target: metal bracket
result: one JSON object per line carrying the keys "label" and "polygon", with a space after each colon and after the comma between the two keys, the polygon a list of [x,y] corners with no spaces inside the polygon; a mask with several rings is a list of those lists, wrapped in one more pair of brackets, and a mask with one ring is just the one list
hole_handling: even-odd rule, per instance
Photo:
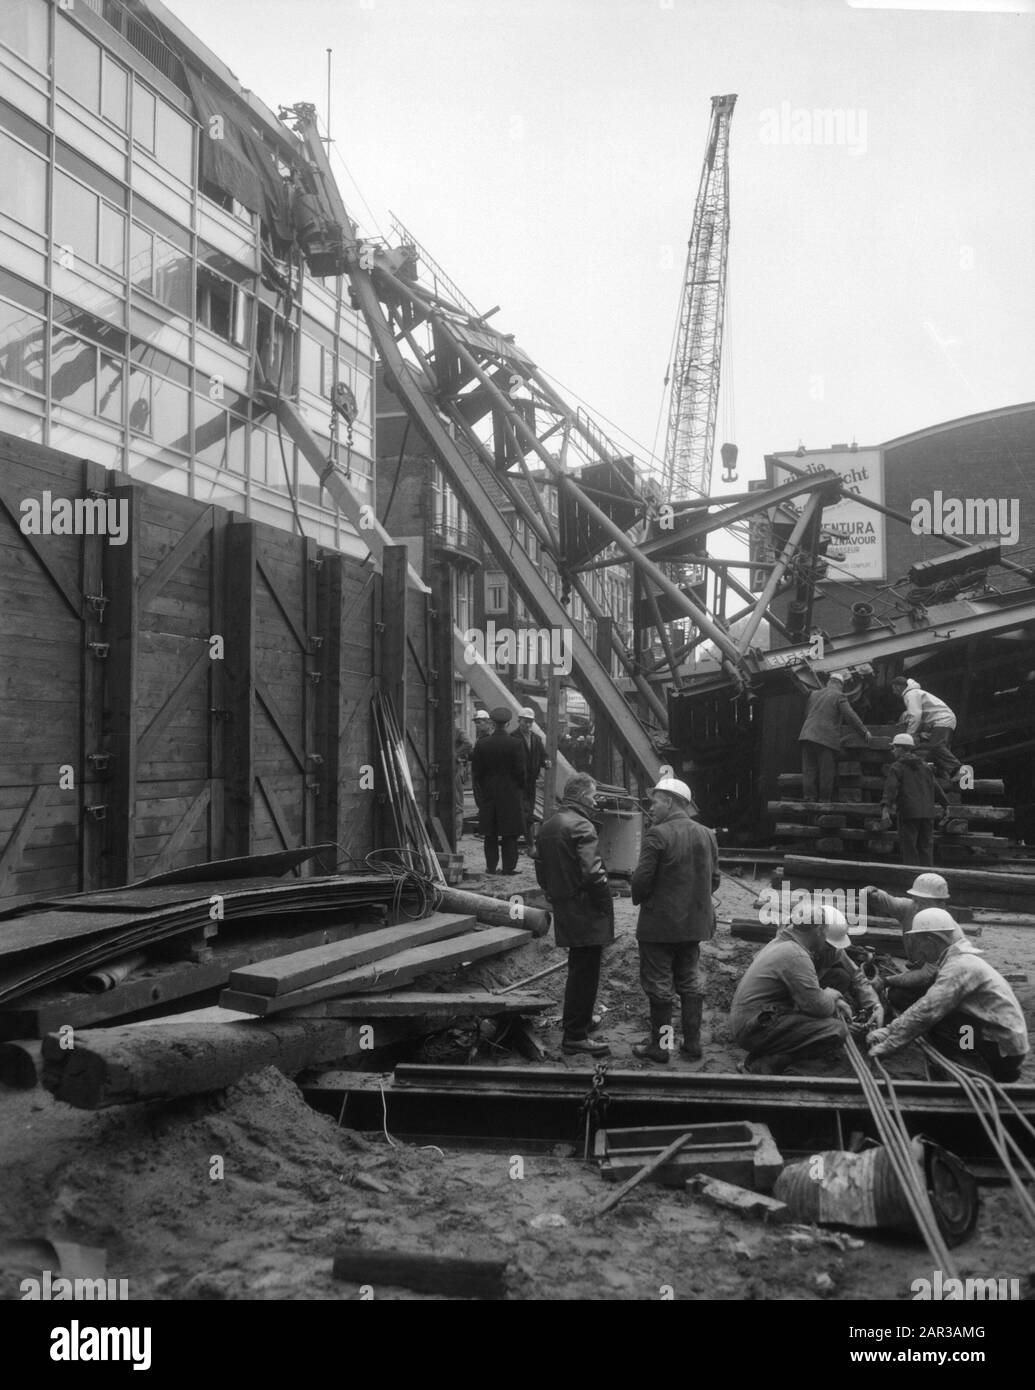
{"label": "metal bracket", "polygon": [[109,771],[112,761],[113,755],[109,753],[95,753],[88,754],[86,760],[97,772],[102,773]]}
{"label": "metal bracket", "polygon": [[223,721],[229,721],[232,717],[232,713],[230,709],[215,707],[210,707],[209,713],[215,719]]}
{"label": "metal bracket", "polygon": [[108,806],[105,804],[99,804],[95,805],[84,807],[85,814],[91,819],[95,821],[103,821],[107,819]]}
{"label": "metal bracket", "polygon": [[316,766],[321,766],[324,760],[321,754],[310,752],[306,754],[307,759]]}
{"label": "metal bracket", "polygon": [[102,594],[97,595],[85,595],[85,601],[94,611],[99,622],[103,622],[105,609],[110,601],[108,597]]}
{"label": "metal bracket", "polygon": [[324,636],[311,634],[309,637],[310,650],[314,653],[319,651],[323,645],[325,640]]}
{"label": "metal bracket", "polygon": [[307,678],[311,684],[315,685],[319,684],[322,678],[322,673],[318,671],[309,670],[305,673]]}
{"label": "metal bracket", "polygon": [[110,644],[106,642],[90,642],[86,644],[97,660],[103,660],[108,658],[110,651]]}

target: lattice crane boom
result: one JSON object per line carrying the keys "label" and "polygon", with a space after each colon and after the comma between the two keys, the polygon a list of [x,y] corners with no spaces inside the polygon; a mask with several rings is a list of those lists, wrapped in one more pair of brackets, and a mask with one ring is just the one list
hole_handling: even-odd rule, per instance
{"label": "lattice crane boom", "polygon": [[685,270],[674,359],[671,365],[669,410],[664,463],[664,484],[668,500],[679,501],[710,491],[721,360],[730,218],[728,171],[729,131],[736,95],[712,96],[712,112],[707,145],[696,202]]}

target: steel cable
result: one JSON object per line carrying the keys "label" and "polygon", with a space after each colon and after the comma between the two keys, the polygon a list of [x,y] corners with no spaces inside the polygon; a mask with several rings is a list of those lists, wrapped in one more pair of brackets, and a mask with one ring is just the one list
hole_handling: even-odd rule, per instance
{"label": "steel cable", "polygon": [[933,1209],[928,1192],[917,1171],[914,1159],[911,1140],[899,1110],[890,1077],[880,1063],[876,1062],[895,1107],[894,1115],[881,1094],[880,1089],[854,1039],[849,1035],[845,1041],[846,1052],[858,1079],[894,1172],[898,1178],[904,1198],[937,1267],[952,1277],[959,1277]]}

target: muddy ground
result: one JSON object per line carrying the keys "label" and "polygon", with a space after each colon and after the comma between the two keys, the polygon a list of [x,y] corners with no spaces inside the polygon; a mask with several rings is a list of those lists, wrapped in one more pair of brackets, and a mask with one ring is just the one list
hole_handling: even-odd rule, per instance
{"label": "muddy ground", "polygon": [[[292,1082],[268,1070],[225,1092],[176,1104],[87,1113],[57,1104],[45,1092],[0,1091],[0,1241],[41,1236],[106,1248],[108,1275],[127,1279],[133,1299],[357,1299],[360,1287],[331,1279],[334,1249],[346,1245],[509,1260],[509,1297],[521,1300],[783,1299],[790,1300],[909,1299],[911,1280],[932,1275],[924,1246],[866,1234],[858,1249],[817,1228],[781,1228],[713,1210],[679,1192],[645,1185],[602,1219],[592,1220],[591,1211],[613,1189],[566,1151],[523,1155],[525,1176],[515,1179],[508,1152],[446,1151],[354,1133],[311,1111]],[[1035,1267],[1032,1242],[1008,1188],[985,1188],[977,1234],[956,1252],[961,1274],[1025,1280]],[[637,977],[633,908],[626,897],[616,903],[618,939],[606,958],[601,999],[615,1066],[638,1067],[630,1047],[644,1032],[645,1012]],[[702,1061],[672,1060],[672,1068],[730,1072],[741,1055],[728,1044],[725,1017],[735,983],[756,948],[734,940],[724,926],[706,949],[709,980]],[[511,983],[560,958],[551,936],[472,970],[486,984]],[[1017,929],[986,931],[983,943],[998,968],[1035,977],[1035,933]],[[536,1029],[550,1065],[585,1065],[560,1053],[559,1004]],[[720,917],[745,914],[754,892],[727,880],[720,896]],[[491,880],[493,891],[519,892],[535,883],[525,858],[518,878]],[[19,1274],[0,1272],[0,1297],[19,1298]],[[1015,986],[1030,1020],[1035,1018],[1035,989],[1021,982]],[[562,971],[537,986],[559,1002],[565,978]],[[478,1059],[515,1065],[514,1054],[489,1050]],[[421,1295],[375,1287],[376,1298],[413,1299]],[[471,869],[479,863],[476,841],[463,845]],[[1035,1064],[1029,1059],[1023,1079],[1035,1082]],[[223,1159],[223,1177],[213,1177],[215,1157]]]}

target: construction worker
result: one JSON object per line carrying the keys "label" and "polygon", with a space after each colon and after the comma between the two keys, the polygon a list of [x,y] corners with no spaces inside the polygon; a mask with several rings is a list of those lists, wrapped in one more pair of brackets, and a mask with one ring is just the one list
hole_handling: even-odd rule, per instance
{"label": "construction worker", "polygon": [[536,820],[535,814],[536,787],[541,771],[550,766],[543,739],[534,730],[535,713],[530,707],[520,709],[518,717],[518,728],[511,736],[520,742],[525,769],[525,782],[523,796],[526,852],[531,856],[534,850]]}
{"label": "construction worker", "polygon": [[850,926],[843,913],[831,905],[825,904],[815,910],[807,903],[792,911],[792,921],[806,921],[810,912],[824,931],[812,955],[820,988],[834,988],[855,1007],[855,1014],[864,1016],[870,1027],[880,1026],[884,1019],[884,1010],[876,991],[857,962],[850,954],[852,937],[864,934],[867,929],[862,925]]}
{"label": "construction worker", "polygon": [[916,753],[913,736],[909,734],[896,734],[892,741],[893,760],[887,771],[882,798],[882,828],[888,828],[897,816],[900,852],[903,863],[924,866],[933,866],[934,825],[946,818],[948,801],[929,764]]}
{"label": "construction worker", "polygon": [[909,929],[926,961],[936,966],[936,977],[927,992],[886,1027],[877,1028],[866,1038],[871,1055],[878,1057],[894,1054],[919,1037],[926,1036],[933,1047],[949,1058],[1002,1082],[1016,1081],[1029,1046],[1027,1027],[1018,1001],[1008,982],[983,957],[983,952],[966,939],[952,916],[942,908],[927,908],[917,913]]}
{"label": "construction worker", "polygon": [[926,961],[918,945],[922,938],[912,936],[909,930],[917,913],[927,908],[947,908],[950,895],[947,881],[940,874],[926,872],[918,875],[904,897],[893,896],[871,884],[862,888],[866,913],[895,918],[901,929],[907,969],[886,979],[888,1002],[896,1012],[901,1012],[928,990],[937,973],[937,967]]}
{"label": "construction worker", "polygon": [[716,835],[694,819],[698,811],[687,783],[673,778],[662,778],[651,791],[650,820],[631,881],[632,903],[640,906],[637,930],[640,964],[640,982],[649,1002],[651,1035],[633,1049],[635,1056],[666,1065],[671,1055],[673,994],[680,996],[682,1036],[681,1053],[692,1060],[701,1058],[700,1033],[704,993],[704,973],[700,958],[700,943],[714,936],[715,914],[712,896],[720,884]]}
{"label": "construction worker", "polygon": [[551,906],[556,944],[568,948],[568,971],[562,1015],[562,1051],[598,1057],[609,1055],[609,1045],[589,1036],[596,1023],[594,1012],[604,946],[614,940],[614,911],[608,878],[598,852],[597,830],[593,817],[596,799],[596,782],[588,774],[578,773],[567,780],[559,807],[540,827],[535,864],[536,878]]}
{"label": "construction worker", "polygon": [[958,774],[962,765],[951,751],[950,742],[957,723],[955,713],[939,698],[922,689],[916,680],[900,676],[891,681],[891,690],[904,700],[905,712],[901,718],[906,733],[925,742],[938,776],[950,781]]}
{"label": "construction worker", "polygon": [[473,718],[476,734],[476,741],[490,736],[493,726],[492,719],[488,711],[480,708],[475,710]]}
{"label": "construction worker", "polygon": [[837,988],[820,986],[814,958],[825,944],[825,922],[809,920],[789,923],[756,955],[738,985],[730,1007],[730,1031],[734,1042],[748,1052],[743,1070],[753,1074],[780,1074],[792,1067],[803,1071],[806,1064],[822,1069],[829,1064],[840,1066],[844,1061],[844,1044],[854,1009]]}
{"label": "construction worker", "polygon": [[472,778],[484,848],[487,874],[495,874],[502,855],[502,875],[516,874],[518,838],[523,826],[522,794],[524,785],[524,765],[520,749],[506,731],[512,714],[506,707],[499,707],[490,712],[494,727],[493,733],[475,743],[471,758]]}
{"label": "construction worker", "polygon": [[804,800],[828,802],[835,800],[837,784],[837,754],[841,749],[843,727],[845,723],[868,743],[871,737],[865,725],[855,712],[844,693],[844,686],[848,677],[846,672],[835,672],[830,677],[827,686],[809,695],[805,717],[799,737],[801,747]]}

